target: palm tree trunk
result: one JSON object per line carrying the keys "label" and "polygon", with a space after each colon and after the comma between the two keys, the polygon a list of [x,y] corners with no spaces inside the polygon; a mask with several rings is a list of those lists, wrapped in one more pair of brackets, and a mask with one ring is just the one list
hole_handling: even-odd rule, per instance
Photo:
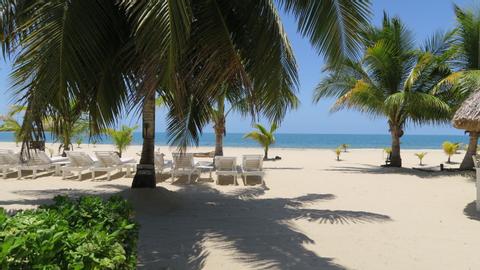
{"label": "palm tree trunk", "polygon": [[215,131],[215,156],[223,156],[223,138],[225,130],[224,126],[224,122],[222,123],[223,122],[219,123],[215,123],[214,129]]}
{"label": "palm tree trunk", "polygon": [[391,155],[390,166],[395,167],[402,167],[402,162],[400,152],[400,139],[403,134],[403,132],[400,127],[392,127],[390,128],[391,132],[392,144],[391,146],[392,150]]}
{"label": "palm tree trunk", "polygon": [[474,131],[470,132],[469,133],[470,138],[468,147],[466,153],[462,162],[460,166],[460,169],[465,170],[473,169],[474,165],[472,157],[472,156],[476,155],[477,151],[478,137],[479,133],[477,132],[472,132]]}
{"label": "palm tree trunk", "polygon": [[214,118],[215,144],[215,156],[223,156],[223,138],[225,134],[225,121],[226,123],[225,114],[225,99],[224,95],[222,95],[218,98],[217,103],[218,106],[216,114]]}
{"label": "palm tree trunk", "polygon": [[155,138],[155,91],[152,91],[145,97],[142,112],[142,132],[143,142],[140,162],[137,167],[137,171],[132,182],[132,188],[156,188],[156,180],[154,162]]}
{"label": "palm tree trunk", "polygon": [[269,148],[267,145],[264,150],[264,160],[268,160],[268,152]]}

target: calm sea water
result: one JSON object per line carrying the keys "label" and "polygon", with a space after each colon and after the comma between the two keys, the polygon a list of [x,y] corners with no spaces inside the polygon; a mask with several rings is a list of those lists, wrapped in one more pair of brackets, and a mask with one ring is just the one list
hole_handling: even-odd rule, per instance
{"label": "calm sea water", "polygon": [[[348,144],[353,148],[383,148],[390,145],[390,135],[384,135],[333,134],[332,134],[276,134],[277,143],[273,147],[286,148],[335,148],[344,143]],[[446,135],[405,135],[402,139],[402,148],[407,149],[439,149],[444,141],[468,143],[468,136]],[[230,133],[224,139],[224,145],[232,147],[254,147],[258,146],[255,142],[247,139],[243,139],[244,134],[236,133]],[[215,146],[215,141],[214,134],[210,133],[204,133],[200,140],[200,146]],[[156,133],[156,143],[159,145],[167,145],[166,133]],[[0,132],[0,141],[5,142],[9,142],[13,141],[13,134],[8,132]],[[141,132],[138,132],[134,134],[133,144],[141,144],[142,140]],[[99,143],[111,143],[110,139],[106,137]],[[47,140],[51,142],[48,135]],[[87,138],[83,143],[87,143]]]}

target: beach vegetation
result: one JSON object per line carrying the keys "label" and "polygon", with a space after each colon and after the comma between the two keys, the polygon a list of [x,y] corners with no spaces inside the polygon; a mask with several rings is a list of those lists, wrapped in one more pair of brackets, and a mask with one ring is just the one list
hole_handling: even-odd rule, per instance
{"label": "beach vegetation", "polygon": [[215,104],[211,112],[211,120],[213,123],[213,127],[215,134],[215,156],[223,156],[223,139],[226,134],[226,120],[229,114],[233,112],[239,113],[244,117],[251,115],[254,119],[258,116],[262,116],[273,122],[279,124],[289,110],[296,109],[299,104],[299,100],[295,94],[296,90],[295,86],[290,84],[286,84],[274,95],[260,89],[255,89],[255,98],[250,93],[237,89],[238,85],[225,83],[222,87],[222,92],[216,99]]}
{"label": "beach vegetation", "polygon": [[21,132],[22,124],[19,120],[18,118],[20,113],[24,112],[26,108],[25,106],[16,105],[12,105],[7,113],[8,114],[2,115],[0,117],[0,121],[3,121],[0,125],[0,132],[13,132],[14,137],[16,145],[18,146],[18,144],[22,141]]}
{"label": "beach vegetation", "polygon": [[136,247],[138,236],[138,225],[132,220],[133,214],[132,207],[123,199],[116,195],[105,201],[99,197],[89,196],[72,199],[62,196],[56,196],[53,205],[43,206],[35,210],[24,210],[11,215],[0,207],[0,264],[2,269],[136,269]]}
{"label": "beach vegetation", "polygon": [[[452,73],[449,77],[445,79],[445,86],[453,85],[459,95],[465,99],[480,87],[480,60],[479,56],[480,48],[480,16],[478,8],[462,8],[454,4],[454,10],[456,18],[456,28],[455,35],[456,41],[455,50],[456,48],[455,58],[456,72]],[[479,134],[478,130],[472,126],[464,128],[470,137],[468,146],[464,157],[460,165],[460,169],[470,169],[474,167],[473,161],[471,157],[476,154]]]}
{"label": "beach vegetation", "polygon": [[[68,104],[75,102],[79,111],[86,112],[91,123],[90,134],[95,134],[116,124],[125,111],[141,113],[143,143],[140,164],[154,165],[155,131],[155,101],[158,96],[162,97],[168,109],[166,126],[169,142],[184,151],[188,146],[197,144],[203,127],[210,122],[211,109],[221,92],[221,85],[227,82],[246,92],[253,100],[262,95],[276,95],[286,87],[294,87],[298,84],[297,65],[289,42],[280,20],[278,8],[292,15],[297,22],[299,33],[308,38],[318,52],[327,58],[327,62],[335,63],[344,58],[356,56],[361,45],[358,31],[369,21],[371,1],[309,1],[281,0],[275,5],[268,1],[238,0],[226,1],[220,4],[215,1],[190,1],[184,0],[168,1],[160,5],[155,0],[135,1],[130,0],[114,1],[58,1],[30,1],[17,5],[10,1],[2,1],[1,25],[3,53],[13,61],[12,81],[18,103],[27,104],[25,123],[22,129],[24,141],[44,136],[41,120],[50,115],[66,115],[65,110],[73,110]],[[155,175],[153,169],[141,168],[133,179],[132,187],[155,187]]]}
{"label": "beach vegetation", "polygon": [[130,127],[125,125],[121,125],[123,126],[118,130],[112,129],[108,129],[107,132],[108,134],[111,138],[118,152],[118,154],[121,158],[123,153],[132,142],[133,138],[133,133],[138,127],[139,126]]}
{"label": "beach vegetation", "polygon": [[451,157],[455,154],[457,153],[459,145],[458,143],[454,143],[449,141],[445,141],[442,145],[442,148],[444,152],[448,157],[447,163],[450,164],[451,162]]}
{"label": "beach vegetation", "polygon": [[401,167],[400,141],[404,133],[405,126],[409,123],[416,125],[448,123],[451,118],[456,99],[450,93],[451,88],[438,86],[452,73],[448,62],[454,54],[450,48],[454,41],[452,32],[437,33],[427,40],[421,48],[416,47],[412,33],[398,17],[390,17],[385,13],[381,27],[371,26],[363,32],[363,43],[365,48],[361,60],[355,60],[347,59],[338,65],[329,65],[326,69],[329,73],[319,84],[315,90],[314,101],[318,102],[324,98],[334,97],[336,100],[331,110],[354,109],[375,117],[383,116],[387,118],[388,128],[392,138],[391,143],[392,152],[389,166]]}
{"label": "beach vegetation", "polygon": [[339,147],[334,150],[334,151],[336,155],[336,160],[339,161],[340,161],[340,156],[342,152],[342,148]]}
{"label": "beach vegetation", "polygon": [[417,152],[419,153],[415,153],[415,155],[419,160],[419,165],[422,166],[423,166],[423,160],[424,158],[427,154],[427,152]]}
{"label": "beach vegetation", "polygon": [[341,144],[340,146],[341,150],[342,148],[344,152],[348,152],[347,151],[350,146],[349,144]]}
{"label": "beach vegetation", "polygon": [[269,129],[260,124],[255,124],[254,127],[258,130],[246,134],[243,138],[248,138],[253,140],[260,144],[264,149],[264,160],[268,160],[268,152],[271,145],[275,143],[275,137],[274,133],[275,133],[278,127],[276,123],[272,123]]}

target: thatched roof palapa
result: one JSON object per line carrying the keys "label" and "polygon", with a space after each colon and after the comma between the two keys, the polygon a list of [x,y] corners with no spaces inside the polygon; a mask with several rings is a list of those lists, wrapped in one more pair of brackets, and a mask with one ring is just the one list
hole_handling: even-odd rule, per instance
{"label": "thatched roof palapa", "polygon": [[455,128],[462,129],[469,131],[480,132],[480,89],[479,89],[473,93],[464,101],[460,107],[456,112],[452,120],[452,123]]}

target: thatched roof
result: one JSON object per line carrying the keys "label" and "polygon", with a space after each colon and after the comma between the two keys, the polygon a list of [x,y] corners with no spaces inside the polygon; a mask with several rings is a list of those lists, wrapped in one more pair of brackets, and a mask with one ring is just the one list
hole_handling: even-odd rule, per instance
{"label": "thatched roof", "polygon": [[462,129],[469,131],[475,131],[480,132],[480,89],[473,93],[464,101],[460,107],[456,112],[453,118],[452,123],[455,128]]}

